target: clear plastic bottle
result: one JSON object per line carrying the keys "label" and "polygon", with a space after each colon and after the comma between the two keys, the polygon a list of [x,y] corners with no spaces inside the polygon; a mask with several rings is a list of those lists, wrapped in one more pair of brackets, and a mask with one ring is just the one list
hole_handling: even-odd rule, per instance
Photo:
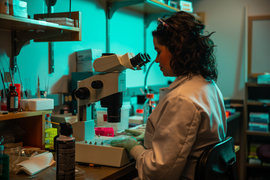
{"label": "clear plastic bottle", "polygon": [[152,112],[155,108],[156,106],[156,102],[152,99],[154,99],[154,94],[150,94],[152,93],[148,94],[147,93],[146,98],[147,98],[143,106],[143,123],[146,124],[146,123],[148,119],[148,118]]}

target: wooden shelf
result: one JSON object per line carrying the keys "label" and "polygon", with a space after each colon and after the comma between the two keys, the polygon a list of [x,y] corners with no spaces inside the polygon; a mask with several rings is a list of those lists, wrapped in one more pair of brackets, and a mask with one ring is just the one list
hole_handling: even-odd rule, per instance
{"label": "wooden shelf", "polygon": [[[0,29],[5,30],[20,32],[27,33],[28,38],[29,39],[38,39],[42,38],[42,32],[44,32],[49,31],[50,33],[53,31],[62,31],[61,34],[50,40],[55,41],[81,41],[81,13],[79,12],[72,12],[72,14],[71,18],[78,21],[78,27],[71,27],[57,24],[40,20],[37,20],[37,18],[46,16],[44,17],[50,16],[47,14],[38,15],[37,14],[36,19],[31,19],[20,17],[16,17],[9,15],[4,14],[0,14]],[[54,13],[53,17],[57,16],[58,17],[68,17],[68,13]],[[34,33],[39,33],[40,35],[36,37]],[[49,41],[48,39],[44,39],[44,41]],[[61,37],[65,34],[65,38]],[[30,33],[33,35],[28,35]],[[68,36],[66,35],[69,34]],[[56,38],[58,37],[59,39]]]}
{"label": "wooden shelf", "polygon": [[270,133],[268,132],[260,132],[247,130],[246,133],[248,135],[262,136],[270,136]]}
{"label": "wooden shelf", "polygon": [[253,164],[246,163],[246,167],[254,168],[258,168],[262,169],[260,168],[264,169],[265,168],[266,169],[270,169],[270,166],[263,165]]}
{"label": "wooden shelf", "polygon": [[[71,16],[70,18],[74,20],[75,24],[79,25],[77,26],[79,27],[72,27],[60,25],[56,24],[56,26],[59,26],[59,30],[63,30],[63,32],[62,34],[57,36],[47,37],[40,39],[35,39],[35,42],[39,42],[58,41],[81,41],[81,26],[82,28],[81,22],[82,24],[81,16],[81,12],[77,11],[75,12],[71,12]],[[69,12],[65,12],[61,13],[43,14],[35,14],[34,17],[37,21],[41,21],[37,19],[49,18],[64,17],[69,17]],[[65,29],[62,29],[62,27],[65,27]],[[54,24],[56,23],[52,23],[50,24]]]}
{"label": "wooden shelf", "polygon": [[[257,82],[248,82],[250,83],[245,83],[245,98],[244,103],[245,101],[244,110],[244,125],[243,129],[244,135],[244,144],[245,142],[244,148],[248,150],[243,154],[244,157],[241,164],[241,179],[248,179],[248,172],[247,168],[270,168],[270,166],[263,166],[255,164],[251,164],[245,162],[247,157],[250,152],[250,143],[254,141],[258,141],[259,144],[267,143],[270,136],[270,132],[264,132],[247,130],[249,129],[249,113],[252,112],[265,113],[269,113],[270,107],[270,100],[269,102],[270,97],[269,93],[270,89],[270,84],[257,84]],[[257,140],[260,139],[259,141]]]}
{"label": "wooden shelf", "polygon": [[0,122],[5,120],[9,120],[23,118],[31,117],[35,116],[39,116],[44,114],[48,114],[52,112],[52,110],[45,110],[43,111],[26,111],[15,113],[9,112],[9,114],[0,114]]}
{"label": "wooden shelf", "polygon": [[247,105],[254,106],[270,106],[270,103],[265,103],[257,101],[249,101],[248,100]]}
{"label": "wooden shelf", "polygon": [[46,113],[47,114],[52,113],[52,110],[44,110],[40,111],[26,111],[15,113],[10,112],[10,113],[5,115],[1,114],[0,117],[0,123],[4,123],[4,122],[8,121],[19,126],[24,132],[22,136],[22,141],[24,146],[38,147],[42,149],[45,149],[45,122],[44,122]]}
{"label": "wooden shelf", "polygon": [[270,84],[258,84],[255,82],[249,82],[251,83],[246,83],[247,87],[270,87]]}
{"label": "wooden shelf", "polygon": [[49,30],[61,30],[70,31],[79,32],[79,28],[75,27],[71,27],[59,25],[55,23],[52,23],[44,21],[31,19],[19,17],[15,17],[10,15],[0,14],[0,29],[7,30]]}

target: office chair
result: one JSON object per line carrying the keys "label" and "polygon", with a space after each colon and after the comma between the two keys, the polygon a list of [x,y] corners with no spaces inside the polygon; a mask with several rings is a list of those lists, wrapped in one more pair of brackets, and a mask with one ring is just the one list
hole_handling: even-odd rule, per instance
{"label": "office chair", "polygon": [[234,141],[232,137],[227,137],[225,140],[219,143],[209,146],[200,156],[196,165],[195,176],[195,180],[239,180],[239,179],[236,162],[236,156],[234,146]]}

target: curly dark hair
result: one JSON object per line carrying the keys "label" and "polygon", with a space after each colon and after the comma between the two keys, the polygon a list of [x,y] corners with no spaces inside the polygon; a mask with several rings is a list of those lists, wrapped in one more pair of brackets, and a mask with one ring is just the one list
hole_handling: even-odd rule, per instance
{"label": "curly dark hair", "polygon": [[217,70],[216,59],[213,53],[213,50],[215,46],[213,42],[210,37],[214,32],[207,35],[202,35],[205,25],[201,21],[197,19],[191,14],[183,11],[180,11],[166,19],[162,19],[168,26],[164,26],[161,22],[158,26],[157,29],[152,32],[153,37],[157,38],[159,44],[163,45],[168,48],[173,57],[171,60],[170,65],[174,73],[178,76],[184,75],[188,75],[188,76],[200,74],[207,80],[212,80],[217,81],[218,72]]}

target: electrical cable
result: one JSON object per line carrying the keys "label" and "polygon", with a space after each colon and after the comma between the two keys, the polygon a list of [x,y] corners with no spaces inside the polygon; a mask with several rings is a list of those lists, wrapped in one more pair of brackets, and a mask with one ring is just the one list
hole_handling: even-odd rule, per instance
{"label": "electrical cable", "polygon": [[149,66],[146,72],[144,82],[144,92],[147,94],[149,90],[148,90],[147,86],[146,88],[148,74],[151,68],[151,67],[155,61],[153,60]]}
{"label": "electrical cable", "polygon": [[[12,74],[11,74],[11,68],[9,68],[9,74],[10,74],[11,81],[12,85],[14,85],[14,82],[12,78]],[[4,58],[8,66],[8,62],[7,59],[5,58],[5,56],[3,56],[3,54],[2,55]],[[2,65],[4,69],[3,63]],[[7,81],[7,78],[6,78],[6,81],[9,82]],[[5,76],[6,77],[6,76]]]}
{"label": "electrical cable", "polygon": [[21,93],[23,99],[24,97],[24,92],[25,94],[24,89],[24,88],[21,77],[20,73],[19,66],[17,66],[19,76],[21,87]]}
{"label": "electrical cable", "polygon": [[3,83],[3,87],[6,94],[7,97],[7,90],[5,86],[4,80],[1,69],[0,70],[1,78]]}
{"label": "electrical cable", "polygon": [[[4,65],[2,62],[3,61],[0,61],[3,69],[4,74],[4,78],[5,82],[8,82],[8,80],[5,74],[5,70]],[[7,64],[8,67],[8,63],[4,55],[2,54],[0,55],[5,58],[4,59],[4,60]]]}

